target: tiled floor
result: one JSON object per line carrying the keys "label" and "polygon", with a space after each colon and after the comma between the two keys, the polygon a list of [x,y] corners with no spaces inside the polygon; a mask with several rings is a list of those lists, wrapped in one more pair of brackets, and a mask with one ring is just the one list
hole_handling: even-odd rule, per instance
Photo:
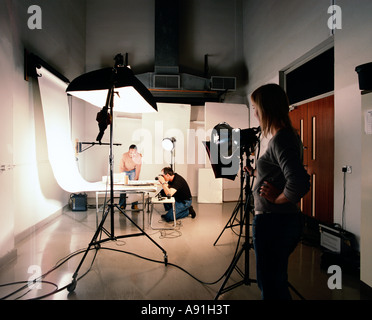
{"label": "tiled floor", "polygon": [[[44,299],[69,300],[213,300],[218,296],[219,300],[260,300],[260,293],[254,281],[249,285],[241,285],[221,295],[217,295],[222,285],[223,276],[234,256],[239,232],[239,227],[223,229],[234,211],[235,203],[213,204],[199,204],[194,201],[194,207],[197,213],[196,219],[187,218],[180,220],[176,230],[159,231],[150,228],[148,222],[148,214],[145,214],[145,232],[156,244],[146,236],[129,237],[101,243],[101,250],[90,250],[84,261],[82,253],[89,244],[96,230],[96,210],[92,207],[85,212],[75,212],[67,211],[45,227],[36,231],[28,238],[17,244],[18,259],[0,268],[0,284],[15,283],[0,287],[0,296],[5,297],[11,294],[7,299],[28,299],[45,296],[58,288],[62,291],[44,297]],[[372,299],[370,294],[361,289],[358,275],[342,273],[342,289],[330,290],[327,285],[330,275],[320,267],[322,252],[319,248],[309,245],[307,241],[300,244],[290,258],[289,275],[290,284],[307,300],[355,300]],[[127,218],[115,213],[115,235],[132,234],[139,231]],[[255,280],[254,255],[253,250],[249,250],[249,268],[245,268],[244,259],[239,259],[238,267],[247,274],[246,279]],[[75,290],[69,294],[65,287],[71,283],[72,277],[81,261],[83,262],[78,274],[78,280]],[[28,281],[37,275],[48,273],[37,289],[27,285]],[[235,270],[228,279],[226,287],[243,280]],[[142,227],[142,215],[137,213],[127,213],[137,223]],[[168,266],[164,265],[164,254],[157,244],[167,252]],[[161,218],[155,211],[154,217],[155,225]],[[214,247],[214,243],[222,231],[222,236]],[[293,292],[293,299],[300,300],[299,296]],[[26,289],[18,291],[24,285]],[[106,225],[109,228],[109,218]],[[90,267],[90,272],[84,275]],[[107,238],[103,233],[102,238]]]}

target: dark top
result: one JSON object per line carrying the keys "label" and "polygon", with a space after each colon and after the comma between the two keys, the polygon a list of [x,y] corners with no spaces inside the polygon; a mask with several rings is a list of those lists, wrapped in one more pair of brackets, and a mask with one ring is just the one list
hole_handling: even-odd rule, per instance
{"label": "dark top", "polygon": [[169,187],[177,190],[177,192],[173,195],[176,201],[181,202],[185,200],[190,200],[191,198],[191,192],[187,182],[186,181],[183,177],[176,173],[175,172],[173,181],[168,183]]}
{"label": "dark top", "polygon": [[[290,213],[299,211],[297,204],[304,195],[309,191],[310,185],[310,178],[303,166],[303,147],[299,136],[291,129],[281,129],[276,134],[269,142],[266,152],[258,159],[256,168],[257,170],[257,180],[253,191],[255,207],[255,211],[274,212],[285,212]],[[264,183],[264,181],[268,181],[283,193],[290,202],[283,204],[274,204],[259,195],[260,188]]]}

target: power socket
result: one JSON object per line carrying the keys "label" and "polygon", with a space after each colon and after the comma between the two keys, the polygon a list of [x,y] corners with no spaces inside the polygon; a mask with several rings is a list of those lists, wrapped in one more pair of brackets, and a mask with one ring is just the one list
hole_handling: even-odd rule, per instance
{"label": "power socket", "polygon": [[352,173],[352,166],[348,165],[347,166],[343,166],[342,168],[342,172],[350,174]]}

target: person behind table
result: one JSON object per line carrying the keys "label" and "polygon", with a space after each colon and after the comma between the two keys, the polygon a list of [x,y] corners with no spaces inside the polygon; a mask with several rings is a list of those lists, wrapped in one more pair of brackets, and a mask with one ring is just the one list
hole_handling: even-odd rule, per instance
{"label": "person behind table", "polygon": [[[175,198],[176,219],[179,219],[187,217],[190,214],[192,218],[196,218],[196,213],[192,206],[192,198],[190,189],[188,184],[184,178],[180,175],[176,173],[170,167],[166,167],[162,169],[162,173],[158,178],[159,183],[161,183],[162,187],[162,193],[167,196],[171,196]],[[168,203],[164,203],[164,207],[167,212],[166,214],[162,215],[162,218],[168,222],[174,220],[173,213],[173,209],[172,204]]]}
{"label": "person behind table", "polygon": [[[139,180],[141,170],[142,162],[142,154],[138,153],[136,145],[132,144],[129,148],[128,152],[124,153],[120,161],[119,168],[119,172],[122,173],[124,172],[128,177],[129,180]],[[125,209],[126,205],[126,194],[120,194],[120,198],[119,203],[120,208]],[[132,203],[131,208],[138,211],[138,201]]]}
{"label": "person behind table", "polygon": [[252,107],[259,122],[264,136],[272,135],[268,145],[267,150],[257,161],[255,170],[249,165],[243,169],[258,178],[253,191],[255,211],[255,216],[253,222],[253,241],[256,258],[256,268],[257,282],[261,292],[262,299],[291,299],[288,287],[288,279],[287,270],[289,257],[299,242],[302,233],[303,217],[298,207],[298,202],[310,189],[310,178],[303,165],[302,158],[303,148],[300,138],[291,123],[289,116],[289,105],[287,95],[279,85],[273,84],[267,84],[256,89],[251,96]]}

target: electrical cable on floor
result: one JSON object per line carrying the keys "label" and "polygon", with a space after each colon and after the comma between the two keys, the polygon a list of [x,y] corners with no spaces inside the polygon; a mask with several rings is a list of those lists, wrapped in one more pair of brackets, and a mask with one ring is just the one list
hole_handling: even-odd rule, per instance
{"label": "electrical cable on floor", "polygon": [[32,281],[21,281],[5,284],[0,285],[0,287],[4,287],[7,286],[24,284],[27,283],[24,286],[5,296],[1,298],[0,299],[0,300],[4,300],[10,297],[11,296],[16,294],[28,288],[29,290],[25,293],[20,296],[17,297],[13,300],[18,300],[26,295],[33,290],[31,287],[31,286],[41,284],[49,284],[55,286],[58,290],[58,286],[56,284],[49,281],[41,280],[34,281],[36,280]]}
{"label": "electrical cable on floor", "polygon": [[[30,280],[24,281],[15,282],[4,284],[0,284],[0,287],[4,287],[8,286],[21,284],[25,284],[25,285],[9,294],[5,296],[0,298],[0,300],[4,300],[18,293],[19,292],[28,288],[34,284],[41,284],[45,283],[47,284],[51,284],[58,288],[58,286],[50,281],[42,280],[51,273],[57,269],[73,257],[86,251],[86,249],[80,249],[59,260],[54,267],[39,277],[31,281]],[[60,289],[57,289],[51,293],[47,294],[43,296],[44,297],[54,294],[63,290],[67,288],[67,286]],[[86,273],[79,277],[79,280],[85,276],[90,270],[96,257],[97,250],[93,259],[90,267]],[[39,297],[35,299],[41,299],[42,297]],[[93,248],[89,250],[93,250]],[[19,299],[19,297],[15,299]]]}
{"label": "electrical cable on floor", "polygon": [[[53,291],[44,295],[33,298],[30,300],[40,300],[65,290],[71,284],[69,284],[58,289],[58,285],[49,281],[43,280],[46,276],[60,267],[69,260],[73,257],[86,251],[86,249],[80,249],[59,260],[53,268],[38,278],[32,281],[33,284],[45,283],[56,287],[57,288]],[[164,261],[157,260],[141,256],[135,253],[117,249],[113,248],[103,247],[93,248],[89,250],[96,250],[90,266],[86,272],[76,280],[79,281],[84,277],[90,272],[92,268],[98,252],[101,249],[123,253],[148,261],[160,264],[164,264]],[[174,267],[182,271],[201,284],[206,285],[212,285],[216,284],[223,279],[229,269],[231,265],[227,269],[220,278],[214,281],[210,282],[203,281],[198,278],[182,267],[176,264],[168,262],[167,265]],[[0,285],[2,287],[11,285],[22,284],[26,283],[26,285],[3,297],[0,300],[4,300],[18,293],[25,289],[30,288],[30,281],[21,281],[12,283]],[[27,294],[33,290],[31,289],[22,295],[15,299],[19,299],[23,297]],[[298,296],[305,300],[297,291],[295,291]],[[238,250],[240,243],[240,236],[237,245]],[[290,286],[292,290],[296,290],[292,286]],[[235,257],[237,249],[234,256]]]}
{"label": "electrical cable on floor", "polygon": [[[101,249],[112,251],[117,251],[115,252],[123,253],[134,256],[141,259],[152,262],[160,264],[164,264],[164,261],[154,259],[141,256],[135,253],[117,249],[105,247],[101,247]],[[182,267],[179,266],[175,264],[169,262],[168,261],[167,266],[172,266],[184,272],[192,278],[198,282],[205,285],[212,285],[218,283],[223,277],[222,275],[218,280],[211,282],[206,282],[199,279],[193,275],[188,271]]]}
{"label": "electrical cable on floor", "polygon": [[159,231],[160,233],[159,239],[171,239],[178,238],[182,236],[182,232],[180,230],[174,229],[176,230],[161,230]]}
{"label": "electrical cable on floor", "polygon": [[[42,296],[36,297],[30,300],[39,300],[55,294],[59,292],[63,291],[71,284],[69,284],[51,293],[46,294]],[[85,273],[75,280],[77,280],[78,281],[85,277],[91,270],[93,266],[93,264],[96,258],[98,251],[98,249],[94,248],[89,249],[91,250],[96,249],[96,251],[93,258],[89,268],[88,269]],[[67,260],[63,262],[65,262],[69,260],[69,259]],[[86,250],[82,251],[85,252]],[[81,251],[80,253],[82,253]]]}
{"label": "electrical cable on floor", "polygon": [[[64,290],[69,286],[69,284],[63,287],[59,288],[57,284],[44,280],[43,279],[51,273],[56,270],[73,257],[86,251],[86,249],[80,249],[76,251],[59,260],[58,261],[55,266],[44,274],[37,278],[32,281],[22,281],[4,284],[0,284],[0,287],[11,286],[9,285],[25,284],[25,285],[11,293],[5,296],[0,298],[0,300],[4,300],[30,287],[31,284],[43,284],[43,283],[52,285],[56,287],[54,291],[38,297],[32,298],[29,300],[39,300],[55,294]],[[77,282],[87,275],[92,268],[94,262],[96,258],[97,254],[100,249],[109,250],[134,256],[141,259],[160,264],[164,264],[164,261],[157,260],[141,256],[135,253],[117,249],[104,247],[100,247],[99,249],[96,248],[92,248],[89,250],[96,250],[96,251],[89,268],[84,274],[77,279]],[[172,266],[182,271],[198,282],[204,285],[212,285],[217,283],[222,280],[226,273],[226,270],[220,278],[212,282],[202,281],[185,269],[175,264],[167,262],[167,266]],[[29,290],[25,293],[15,299],[19,299],[27,294],[33,290]]]}

